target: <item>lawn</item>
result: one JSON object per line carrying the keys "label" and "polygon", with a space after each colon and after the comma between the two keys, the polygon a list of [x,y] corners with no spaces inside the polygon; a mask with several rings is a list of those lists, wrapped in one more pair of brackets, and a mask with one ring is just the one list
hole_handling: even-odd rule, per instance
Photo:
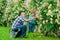
{"label": "lawn", "polygon": [[0,40],[60,40],[60,38],[53,37],[47,36],[48,37],[44,36],[41,36],[40,33],[28,33],[27,31],[27,36],[26,34],[27,38],[10,38],[9,35],[9,29],[11,28],[7,27],[0,27]]}

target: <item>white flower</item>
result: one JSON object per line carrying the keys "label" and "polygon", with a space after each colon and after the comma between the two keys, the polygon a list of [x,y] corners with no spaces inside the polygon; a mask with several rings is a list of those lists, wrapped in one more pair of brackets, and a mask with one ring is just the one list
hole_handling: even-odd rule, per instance
{"label": "white flower", "polygon": [[45,21],[48,22],[48,20]]}
{"label": "white flower", "polygon": [[60,20],[60,19],[56,19],[55,22],[57,22],[57,24],[60,24],[59,20]]}
{"label": "white flower", "polygon": [[17,15],[14,17],[17,18],[19,16]]}
{"label": "white flower", "polygon": [[56,22],[59,20],[55,19],[55,23]]}
{"label": "white flower", "polygon": [[51,21],[54,19],[50,18]]}
{"label": "white flower", "polygon": [[8,7],[5,9],[5,13],[7,13],[10,9],[10,7]]}
{"label": "white flower", "polygon": [[51,3],[48,7],[49,10],[52,6],[52,5]]}
{"label": "white flower", "polygon": [[44,12],[47,12],[47,10],[44,10]]}
{"label": "white flower", "polygon": [[51,24],[53,24],[53,21],[50,21]]}
{"label": "white flower", "polygon": [[59,8],[60,4],[60,0],[57,0],[57,5]]}
{"label": "white flower", "polygon": [[60,16],[60,13],[58,13],[57,16],[58,20]]}
{"label": "white flower", "polygon": [[49,12],[45,15],[49,16],[47,15],[52,15],[52,11],[50,10],[47,11]]}
{"label": "white flower", "polygon": [[42,25],[43,24],[40,24],[40,28]]}
{"label": "white flower", "polygon": [[40,15],[39,14],[39,19],[42,20],[42,16]]}
{"label": "white flower", "polygon": [[45,24],[45,21],[43,21],[43,24]]}
{"label": "white flower", "polygon": [[51,14],[53,12],[50,10],[48,10],[48,13]]}
{"label": "white flower", "polygon": [[42,4],[42,2],[39,3]]}
{"label": "white flower", "polygon": [[52,17],[53,17],[53,15],[49,15]]}

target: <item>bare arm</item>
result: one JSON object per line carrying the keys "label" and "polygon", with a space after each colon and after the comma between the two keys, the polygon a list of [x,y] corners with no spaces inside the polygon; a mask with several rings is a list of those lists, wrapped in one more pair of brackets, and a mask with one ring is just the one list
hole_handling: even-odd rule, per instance
{"label": "bare arm", "polygon": [[35,17],[28,19],[28,21],[35,20],[37,18]]}

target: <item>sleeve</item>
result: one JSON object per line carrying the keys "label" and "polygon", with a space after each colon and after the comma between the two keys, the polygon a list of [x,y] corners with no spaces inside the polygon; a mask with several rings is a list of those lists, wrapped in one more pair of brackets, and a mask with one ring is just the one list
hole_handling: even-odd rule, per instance
{"label": "sleeve", "polygon": [[19,20],[22,20],[24,22],[28,22],[29,20],[24,17],[19,17]]}
{"label": "sleeve", "polygon": [[29,17],[30,18],[32,18],[31,14]]}
{"label": "sleeve", "polygon": [[22,21],[26,22],[30,21],[29,20],[25,18],[24,17]]}

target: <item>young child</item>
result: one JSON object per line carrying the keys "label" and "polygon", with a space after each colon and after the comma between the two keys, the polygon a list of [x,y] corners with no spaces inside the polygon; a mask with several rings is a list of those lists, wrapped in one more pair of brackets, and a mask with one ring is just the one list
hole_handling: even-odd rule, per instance
{"label": "young child", "polygon": [[[35,22],[36,22],[34,18],[33,20],[29,21],[29,32],[34,32],[35,26]],[[35,10],[32,10],[30,15],[29,18],[32,18],[36,16],[35,14]]]}
{"label": "young child", "polygon": [[17,37],[21,36],[24,37],[26,36],[26,25],[24,25],[24,22],[27,22],[36,18],[36,17],[28,19],[26,19],[26,13],[24,12],[22,12],[20,16],[17,18],[16,19],[13,23],[12,26],[12,30],[15,31],[19,29],[20,29],[20,30],[16,36]]}

